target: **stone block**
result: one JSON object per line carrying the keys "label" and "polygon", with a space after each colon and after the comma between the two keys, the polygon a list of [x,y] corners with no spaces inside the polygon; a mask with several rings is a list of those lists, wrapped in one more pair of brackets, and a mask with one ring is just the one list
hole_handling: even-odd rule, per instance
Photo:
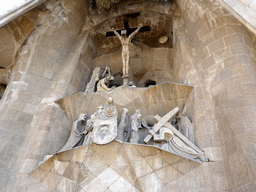
{"label": "stone block", "polygon": [[233,75],[232,72],[233,71],[229,69],[225,69],[219,73],[219,77],[220,81],[223,81],[229,78]]}
{"label": "stone block", "polygon": [[139,182],[141,186],[143,191],[151,192],[158,191],[162,191],[164,190],[164,186],[162,182],[161,183],[161,178],[160,178],[154,173],[150,173],[152,174],[149,174],[141,178],[139,178]]}
{"label": "stone block", "polygon": [[53,70],[51,70],[47,68],[46,68],[43,74],[43,77],[50,79],[52,79],[53,74]]}
{"label": "stone block", "polygon": [[231,72],[235,75],[245,74],[246,72],[246,70],[245,65],[235,65],[232,69],[233,72]]}
{"label": "stone block", "polygon": [[43,179],[42,184],[43,184],[47,186],[52,190],[55,190],[59,183],[62,178],[62,177],[56,174],[50,173]]}
{"label": "stone block", "polygon": [[103,192],[107,190],[107,188],[101,181],[96,178],[94,180],[90,182],[91,183],[87,185],[83,188],[85,191],[92,192],[96,191]]}
{"label": "stone block", "polygon": [[225,67],[230,67],[235,65],[239,63],[238,62],[236,56],[232,56],[228,58],[223,61]]}
{"label": "stone block", "polygon": [[223,37],[227,35],[227,33],[226,26],[221,26],[223,27],[220,27],[214,30],[213,32],[215,40],[219,40],[218,39]]}
{"label": "stone block", "polygon": [[169,165],[169,164],[158,156],[152,156],[144,158],[146,159],[146,160],[152,168],[154,171],[160,169]]}
{"label": "stone block", "polygon": [[116,179],[118,180],[114,182],[109,188],[109,192],[115,192],[124,191],[122,192],[136,191],[136,188],[131,185],[131,184],[121,177],[118,179]]}
{"label": "stone block", "polygon": [[228,141],[224,144],[224,145],[226,149],[227,156],[229,157],[237,152],[237,147],[235,142],[233,141],[235,140],[230,140]]}
{"label": "stone block", "polygon": [[28,70],[29,73],[37,76],[42,76],[44,72],[44,67],[40,65],[38,66],[32,64],[32,65]]}
{"label": "stone block", "polygon": [[136,174],[137,178],[142,177],[145,175],[149,174],[149,173],[153,172],[153,171],[149,165],[146,161],[147,160],[143,159],[139,161],[131,161],[131,163]]}
{"label": "stone block", "polygon": [[26,113],[33,114],[34,114],[37,109],[37,106],[35,105],[29,104],[31,103],[26,103],[25,106],[22,111]]}
{"label": "stone block", "polygon": [[237,56],[237,60],[239,64],[250,64],[250,59],[249,61],[248,55],[237,55],[236,58]]}
{"label": "stone block", "polygon": [[180,172],[185,175],[194,170],[200,168],[200,164],[196,162],[192,162],[186,159],[184,159],[184,160],[174,164],[172,166]]}
{"label": "stone block", "polygon": [[236,44],[244,44],[243,36],[239,34],[234,34],[224,37],[224,39],[226,46],[228,46]]}
{"label": "stone block", "polygon": [[77,184],[73,181],[69,179],[62,177],[55,190],[57,192],[69,191],[73,191],[75,189],[76,185]]}
{"label": "stone block", "polygon": [[225,49],[225,45],[223,39],[223,38],[220,39],[210,44],[208,47],[210,54],[212,54],[224,49]]}
{"label": "stone block", "polygon": [[230,46],[231,51],[232,55],[241,54],[250,54],[250,50],[248,46],[244,45],[237,44],[235,45]]}
{"label": "stone block", "polygon": [[37,84],[42,87],[46,88],[50,88],[50,87],[52,83],[53,82],[49,79],[44,77],[39,77],[37,81]]}
{"label": "stone block", "polygon": [[32,120],[34,115],[29,113],[24,112],[20,112],[18,116],[18,119],[17,120],[21,122],[25,122],[24,123],[30,124]]}
{"label": "stone block", "polygon": [[98,178],[98,179],[107,186],[109,187],[110,186],[120,177],[120,175],[116,173],[113,169],[109,168],[108,168],[96,177]]}
{"label": "stone block", "polygon": [[222,62],[223,61],[231,57],[232,55],[230,49],[226,49],[228,48],[225,49],[215,53],[214,56],[216,63]]}
{"label": "stone block", "polygon": [[169,166],[164,168],[163,168],[157,171],[156,170],[156,174],[160,180],[164,185],[166,185],[174,180],[175,180],[181,177],[183,174],[171,166]]}

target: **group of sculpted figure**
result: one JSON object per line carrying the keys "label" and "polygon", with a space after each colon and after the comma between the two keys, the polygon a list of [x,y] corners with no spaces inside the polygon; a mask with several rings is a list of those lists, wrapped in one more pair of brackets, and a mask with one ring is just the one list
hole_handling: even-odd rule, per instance
{"label": "group of sculpted figure", "polygon": [[[117,87],[121,85],[116,81],[115,80],[114,76],[111,73],[111,71],[109,66],[108,65],[105,69],[101,67],[96,67],[93,72],[90,82],[87,85],[85,93],[100,92],[107,91],[107,92],[111,91]],[[136,87],[133,82],[134,81],[130,81],[128,85],[128,86],[132,87]],[[95,86],[96,84],[96,88],[95,90]]]}
{"label": "group of sculpted figure", "polygon": [[[139,109],[135,111],[136,112],[129,117],[127,108],[123,108],[123,112],[119,124],[118,123],[118,112],[112,97],[109,97],[107,106],[100,105],[95,113],[93,113],[88,119],[86,114],[80,114],[79,118],[73,123],[71,134],[68,141],[61,151],[67,150],[76,147],[91,144],[92,142],[101,145],[109,143],[115,139],[123,142],[135,144],[143,144],[152,145],[164,150],[190,159],[197,160],[202,162],[208,160],[204,155],[204,153],[198,147],[194,145],[194,140],[193,125],[187,117],[175,117],[179,110],[178,106],[163,117],[157,115],[153,118],[158,121],[153,126],[149,126],[147,120],[145,119],[140,120],[142,116],[141,112]],[[108,91],[110,91],[120,85],[114,80],[114,76],[111,74],[110,67],[106,67],[102,73],[102,67],[96,67],[93,72],[91,79],[86,88],[86,93]],[[122,46],[123,73],[124,85],[135,86],[132,82],[128,83],[129,77],[129,45],[134,35],[139,31],[143,24],[140,24],[136,30],[127,37],[125,33],[120,35],[117,31],[113,29],[114,32],[121,42]]]}
{"label": "group of sculpted figure", "polygon": [[71,134],[68,141],[61,151],[73,148],[78,146],[87,145],[93,142],[99,144],[106,144],[116,139],[125,142],[138,143],[139,138],[138,134],[138,130],[140,127],[139,119],[141,118],[141,111],[137,110],[130,118],[128,114],[128,109],[123,108],[123,112],[120,122],[118,126],[118,114],[116,106],[113,103],[113,98],[109,96],[108,101],[108,105],[104,107],[104,106],[100,105],[97,111],[90,116],[90,118],[87,118],[87,114],[83,113],[79,115],[79,117],[73,124]]}
{"label": "group of sculpted figure", "polygon": [[[140,120],[142,116],[141,112],[138,108],[133,115],[129,116],[127,108],[123,108],[123,113],[122,113],[120,122],[118,125],[118,112],[112,97],[109,97],[107,106],[100,105],[97,111],[88,118],[86,114],[80,114],[79,118],[73,123],[71,134],[68,141],[61,151],[67,150],[75,147],[87,145],[93,142],[100,145],[109,143],[115,139],[126,143],[139,144],[137,143],[144,144],[153,145],[159,148],[190,159],[200,159],[200,161],[205,161],[207,160],[202,151],[193,144],[193,137],[191,133],[185,137],[182,132],[182,130],[178,131],[174,128],[172,132],[170,128],[171,124],[175,125],[178,121],[174,118],[170,123],[162,122],[163,124],[159,126],[162,120],[150,127],[145,119]],[[185,122],[179,127],[183,127],[183,133],[188,133],[192,131],[190,126],[191,124],[188,118],[182,117]],[[146,134],[141,138],[140,130],[144,130]],[[184,128],[185,124],[187,128]]]}

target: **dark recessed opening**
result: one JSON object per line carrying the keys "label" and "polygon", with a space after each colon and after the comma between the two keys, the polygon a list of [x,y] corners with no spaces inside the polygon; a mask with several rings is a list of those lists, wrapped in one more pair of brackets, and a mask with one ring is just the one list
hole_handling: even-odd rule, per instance
{"label": "dark recessed opening", "polygon": [[147,80],[145,83],[145,87],[148,87],[152,85],[156,85],[156,81],[151,80]]}
{"label": "dark recessed opening", "polygon": [[122,85],[121,84],[115,80],[111,80],[109,83],[108,88],[110,88],[114,86],[114,87],[118,87]]}
{"label": "dark recessed opening", "polygon": [[139,16],[140,14],[140,12],[136,12],[138,13],[128,14],[124,15],[128,18],[135,18]]}
{"label": "dark recessed opening", "polygon": [[0,84],[0,99],[1,99],[5,91],[7,86],[4,84]]}

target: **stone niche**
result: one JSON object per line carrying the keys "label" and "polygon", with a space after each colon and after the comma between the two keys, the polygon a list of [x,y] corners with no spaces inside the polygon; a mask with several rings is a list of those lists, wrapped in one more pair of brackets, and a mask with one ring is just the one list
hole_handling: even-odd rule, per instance
{"label": "stone niche", "polygon": [[[129,80],[133,82],[136,86],[141,87],[147,87],[150,85],[154,85],[165,82],[169,81],[170,83],[173,79],[172,74],[172,68],[173,54],[174,50],[172,48],[164,47],[153,48],[146,46],[142,46],[131,44],[129,65],[130,65],[129,73],[131,78]],[[121,48],[119,50],[106,55],[98,56],[92,60],[92,65],[95,69],[95,67],[99,67],[110,66],[112,74],[117,82],[121,85],[122,83],[122,63]],[[150,83],[146,82],[152,82]]]}
{"label": "stone niche", "polygon": [[[68,119],[73,125],[70,129],[70,135],[68,141],[59,152],[52,156],[47,155],[38,167],[32,171],[30,175],[52,190],[63,191],[171,191],[176,182],[186,179],[192,184],[187,188],[192,189],[196,186],[198,190],[202,190],[203,177],[201,171],[200,164],[208,160],[203,151],[195,145],[194,140],[193,125],[188,117],[184,117],[182,111],[194,86],[175,83],[173,65],[174,54],[172,33],[172,15],[175,11],[171,9],[170,14],[151,12],[141,12],[130,14],[126,14],[105,20],[101,22],[93,17],[89,18],[99,23],[90,32],[90,36],[97,50],[91,61],[91,74],[85,92],[79,92],[55,101],[64,112]],[[119,41],[117,32],[113,35],[111,28],[121,33],[131,29],[135,31],[139,25],[143,26],[133,38],[129,47],[129,73],[123,73],[123,50]],[[109,136],[110,140],[103,140]]]}

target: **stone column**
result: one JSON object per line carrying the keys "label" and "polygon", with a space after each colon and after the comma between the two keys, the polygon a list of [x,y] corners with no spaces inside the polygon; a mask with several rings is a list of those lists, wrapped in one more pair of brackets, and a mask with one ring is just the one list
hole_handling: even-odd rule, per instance
{"label": "stone column", "polygon": [[255,65],[255,35],[247,29],[234,17],[215,2],[206,1],[202,2],[196,1],[178,1],[178,5],[181,12],[181,16],[174,19],[175,25],[174,31],[176,42],[175,47],[177,50],[174,66],[177,81],[189,84],[195,87],[193,92],[191,101],[193,101],[194,108],[192,114],[195,126],[196,142],[205,152],[213,162],[203,164],[202,169],[207,190],[235,190],[240,191],[244,189],[251,190],[255,189],[254,182],[256,173],[255,158],[256,149],[255,147],[256,129],[256,99],[255,94],[256,88],[255,84],[256,80]]}

